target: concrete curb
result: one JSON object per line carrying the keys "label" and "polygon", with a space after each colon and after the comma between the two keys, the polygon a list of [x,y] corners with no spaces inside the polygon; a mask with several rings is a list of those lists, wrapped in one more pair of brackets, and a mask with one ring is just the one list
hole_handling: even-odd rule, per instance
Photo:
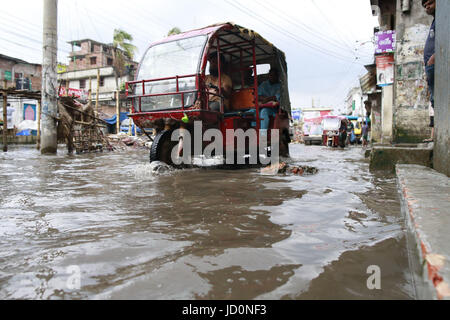
{"label": "concrete curb", "polygon": [[401,195],[402,209],[408,222],[409,228],[414,237],[420,260],[419,264],[427,268],[422,269],[421,280],[431,293],[432,298],[450,300],[450,290],[449,286],[450,274],[450,178],[429,168],[417,165],[396,165],[398,187]]}
{"label": "concrete curb", "polygon": [[408,145],[404,147],[400,145],[392,146],[386,146],[374,145],[370,154],[370,170],[387,170],[394,173],[396,164],[410,164],[421,165],[431,167],[432,165],[433,144],[427,145],[421,144],[417,144],[415,148]]}

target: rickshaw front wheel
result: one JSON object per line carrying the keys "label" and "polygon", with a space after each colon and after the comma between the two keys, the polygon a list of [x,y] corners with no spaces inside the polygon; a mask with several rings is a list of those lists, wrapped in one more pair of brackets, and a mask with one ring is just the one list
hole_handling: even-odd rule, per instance
{"label": "rickshaw front wheel", "polygon": [[173,149],[178,143],[175,141],[171,141],[172,130],[163,130],[157,134],[151,147],[150,154],[150,163],[156,161],[160,161],[165,163],[172,166],[173,163],[171,155]]}

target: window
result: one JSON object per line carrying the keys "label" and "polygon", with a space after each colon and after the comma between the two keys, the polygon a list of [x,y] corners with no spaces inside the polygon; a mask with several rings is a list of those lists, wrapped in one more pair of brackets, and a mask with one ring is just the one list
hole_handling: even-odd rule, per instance
{"label": "window", "polygon": [[97,57],[91,57],[90,59],[90,63],[91,65],[95,65],[97,62]]}
{"label": "window", "polygon": [[93,44],[91,44],[91,53],[95,52],[95,45]]}
{"label": "window", "polygon": [[80,89],[85,89],[86,87],[86,80],[82,79],[84,80],[80,80]]}
{"label": "window", "polygon": [[113,59],[111,58],[107,58],[107,64],[108,66],[112,66],[113,64]]}
{"label": "window", "polygon": [[103,87],[104,85],[104,77],[100,77],[100,82],[99,83],[100,87]]}

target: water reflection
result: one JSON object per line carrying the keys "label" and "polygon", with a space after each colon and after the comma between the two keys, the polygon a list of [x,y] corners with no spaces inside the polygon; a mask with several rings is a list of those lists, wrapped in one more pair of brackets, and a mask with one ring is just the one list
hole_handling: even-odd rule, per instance
{"label": "water reflection", "polygon": [[[360,149],[339,150],[292,145],[293,163],[305,164],[319,168],[319,174],[312,176],[262,176],[258,169],[228,170],[199,169],[179,170],[165,174],[148,175],[135,169],[146,165],[148,155],[143,151],[99,154],[95,155],[41,157],[34,149],[17,147],[0,156],[3,169],[0,173],[1,196],[0,201],[0,298],[55,299],[101,298],[146,299],[236,299],[369,298],[375,295],[365,287],[366,274],[362,267],[369,262],[383,266],[388,272],[383,280],[383,289],[374,297],[391,298],[410,298],[414,296],[409,275],[403,225],[393,177],[371,175]],[[68,266],[77,265],[81,271],[81,289],[68,289]],[[330,283],[339,289],[329,292]]]}

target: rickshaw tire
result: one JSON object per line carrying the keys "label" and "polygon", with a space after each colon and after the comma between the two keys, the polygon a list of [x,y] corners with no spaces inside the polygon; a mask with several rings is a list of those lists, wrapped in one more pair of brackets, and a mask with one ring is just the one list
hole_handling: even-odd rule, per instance
{"label": "rickshaw tire", "polygon": [[171,159],[171,153],[172,149],[177,143],[171,140],[172,130],[163,130],[158,133],[155,138],[150,150],[150,163],[156,161],[161,161],[171,166],[173,163]]}

